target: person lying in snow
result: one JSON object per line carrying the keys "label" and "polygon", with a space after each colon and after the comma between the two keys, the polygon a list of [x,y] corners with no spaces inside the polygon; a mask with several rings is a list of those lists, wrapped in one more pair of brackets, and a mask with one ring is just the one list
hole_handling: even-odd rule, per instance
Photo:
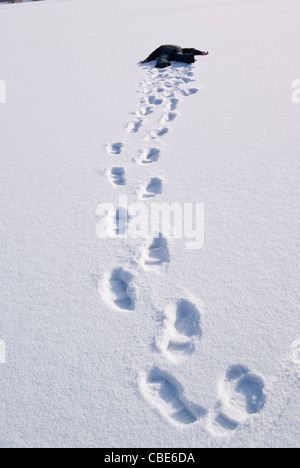
{"label": "person lying in snow", "polygon": [[195,55],[208,55],[210,52],[203,52],[193,48],[182,48],[178,46],[174,45],[162,45],[150,54],[146,59],[141,61],[141,63],[147,63],[153,60],[157,59],[156,68],[163,68],[171,66],[171,61],[175,61],[190,64],[195,62]]}

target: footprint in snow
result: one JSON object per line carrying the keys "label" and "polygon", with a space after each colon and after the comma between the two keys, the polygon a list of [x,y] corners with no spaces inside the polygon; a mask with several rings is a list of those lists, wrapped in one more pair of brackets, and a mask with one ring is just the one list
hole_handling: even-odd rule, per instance
{"label": "footprint in snow", "polygon": [[141,89],[143,94],[146,95],[150,93],[151,93],[151,88],[150,88],[147,86],[143,84],[141,84]]}
{"label": "footprint in snow", "polygon": [[176,98],[172,98],[171,100],[170,98],[170,101],[168,105],[170,109],[170,111],[175,111],[178,105],[179,101],[180,100]]}
{"label": "footprint in snow", "polygon": [[211,433],[218,436],[226,436],[233,432],[240,424],[244,422],[252,415],[260,413],[264,408],[266,401],[266,396],[264,390],[265,384],[262,378],[256,375],[251,373],[249,369],[241,365],[233,365],[228,370],[224,381],[220,388],[220,398],[216,408],[216,412],[209,424],[208,428]]}
{"label": "footprint in snow", "polygon": [[180,91],[182,95],[188,97],[186,96],[190,96],[197,93],[199,90],[196,88],[190,88],[192,89],[182,90]]}
{"label": "footprint in snow", "polygon": [[141,119],[138,119],[138,120],[130,122],[127,126],[126,129],[128,133],[137,133],[141,127],[143,122]]}
{"label": "footprint in snow", "polygon": [[145,164],[151,164],[157,162],[160,156],[160,150],[155,148],[147,148],[143,150],[141,150],[139,155],[136,161],[140,164],[144,165]]}
{"label": "footprint in snow", "polygon": [[145,138],[145,140],[154,139],[160,138],[161,137],[168,133],[168,127],[167,129],[166,127],[159,130],[158,129],[156,130],[151,131],[149,135]]}
{"label": "footprint in snow", "polygon": [[161,119],[160,123],[163,125],[167,123],[172,122],[178,115],[177,113],[171,112],[167,112]]}
{"label": "footprint in snow", "polygon": [[145,199],[152,198],[162,193],[162,180],[159,178],[152,178],[146,187],[142,187],[140,194],[140,198]]}
{"label": "footprint in snow", "polygon": [[176,82],[165,82],[164,85],[166,88],[173,88],[176,84]]}
{"label": "footprint in snow", "polygon": [[158,342],[158,348],[172,361],[177,361],[194,353],[196,344],[201,338],[202,334],[200,313],[197,307],[191,302],[185,299],[180,299],[177,303],[166,308],[166,318],[164,322],[164,330],[162,338]]}
{"label": "footprint in snow", "polygon": [[122,186],[126,185],[125,175],[125,171],[124,168],[120,167],[113,167],[108,173],[108,178],[112,185],[115,186]]}
{"label": "footprint in snow", "polygon": [[158,98],[154,95],[152,95],[148,97],[147,100],[150,105],[155,105],[157,106],[162,104],[163,100],[160,98]]}
{"label": "footprint in snow", "polygon": [[186,84],[193,81],[193,79],[188,77],[178,76],[179,77],[175,77],[179,80],[180,80]]}
{"label": "footprint in snow", "polygon": [[153,114],[153,107],[151,106],[145,106],[141,105],[137,113],[137,117],[142,117],[150,115],[152,112]]}
{"label": "footprint in snow", "polygon": [[205,409],[190,402],[185,398],[183,390],[179,382],[172,376],[156,367],[147,375],[143,373],[140,377],[140,389],[142,394],[148,403],[164,418],[170,423],[183,426],[187,426],[196,422],[205,416],[207,412]]}
{"label": "footprint in snow", "polygon": [[107,152],[110,154],[115,155],[120,154],[122,150],[123,144],[122,142],[117,142],[117,143],[106,145]]}
{"label": "footprint in snow", "polygon": [[135,291],[132,285],[133,276],[128,272],[122,268],[119,268],[114,270],[111,274],[109,273],[105,273],[103,280],[99,286],[99,292],[101,296],[103,301],[109,305],[112,308],[119,311],[130,311],[134,310],[135,306]]}
{"label": "footprint in snow", "polygon": [[141,262],[144,269],[149,271],[154,270],[158,268],[161,268],[164,264],[168,264],[170,261],[170,257],[168,245],[167,240],[160,234],[159,238],[154,238],[147,247],[143,249],[141,257]]}

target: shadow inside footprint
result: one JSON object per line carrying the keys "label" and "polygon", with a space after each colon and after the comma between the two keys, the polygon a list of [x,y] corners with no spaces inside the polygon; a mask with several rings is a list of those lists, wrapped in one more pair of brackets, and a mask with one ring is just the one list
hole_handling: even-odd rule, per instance
{"label": "shadow inside footprint", "polygon": [[173,112],[170,112],[166,114],[162,117],[161,122],[161,124],[166,124],[164,123],[172,122],[177,116],[177,114]]}
{"label": "shadow inside footprint", "polygon": [[158,131],[157,132],[157,136],[160,137],[164,136],[167,132],[168,134],[168,128],[164,128]]}
{"label": "shadow inside footprint", "polygon": [[159,98],[157,98],[154,96],[150,96],[148,99],[149,104],[154,105],[158,105],[162,104],[163,100]]}
{"label": "shadow inside footprint", "polygon": [[177,331],[178,332],[183,335],[190,337],[196,336],[201,337],[202,333],[200,326],[200,317],[199,312],[196,306],[186,300],[182,300],[178,303],[177,310],[177,314],[176,321],[174,326]]}
{"label": "shadow inside footprint", "polygon": [[173,353],[188,354],[192,354],[193,350],[194,352],[195,347],[193,343],[185,341],[183,342],[171,340],[168,345],[167,350],[169,352]]}
{"label": "shadow inside footprint", "polygon": [[120,154],[122,150],[123,144],[122,142],[118,142],[111,145],[107,145],[106,148],[108,152],[109,153],[115,155]]}
{"label": "shadow inside footprint", "polygon": [[122,268],[120,268],[113,271],[110,281],[111,290],[114,295],[114,302],[116,306],[122,310],[134,310],[134,298],[130,289],[130,283],[132,279],[132,275],[127,272]]}
{"label": "shadow inside footprint", "polygon": [[213,433],[225,436],[227,432],[233,431],[251,415],[260,413],[266,404],[266,396],[264,391],[265,385],[263,379],[257,375],[251,374],[247,367],[240,365],[233,365],[228,369],[224,383],[222,387],[222,391],[221,398],[218,404],[220,411],[211,425],[211,429]]}
{"label": "shadow inside footprint", "polygon": [[178,106],[179,100],[176,98],[172,98],[170,101],[170,110],[172,111],[176,110],[177,106]]}
{"label": "shadow inside footprint", "polygon": [[258,376],[251,374],[249,369],[241,365],[234,365],[229,368],[226,375],[227,382],[232,382],[237,381],[235,391],[244,395],[246,402],[247,408],[246,408],[249,414],[254,414],[260,412],[264,406],[266,401],[265,395],[263,391],[264,387],[264,383],[262,379]]}
{"label": "shadow inside footprint", "polygon": [[148,257],[145,261],[145,265],[148,266],[158,266],[163,264],[164,263],[169,263],[170,261],[169,251],[168,246],[167,240],[160,235],[159,238],[155,238],[150,246],[148,250]]}
{"label": "shadow inside footprint", "polygon": [[125,171],[123,168],[119,167],[115,167],[111,169],[110,177],[113,184],[117,186],[123,186],[126,184],[125,177]]}
{"label": "shadow inside footprint", "polygon": [[146,188],[145,192],[142,197],[142,198],[146,199],[148,198],[152,198],[162,193],[162,180],[159,178],[152,178]]}
{"label": "shadow inside footprint", "polygon": [[138,159],[136,160],[142,164],[150,164],[158,161],[160,154],[160,150],[155,148],[149,148],[151,149],[146,149],[142,151]]}
{"label": "shadow inside footprint", "polygon": [[152,112],[153,114],[153,107],[151,106],[142,106],[140,109],[139,113],[143,116],[147,116],[151,114]]}
{"label": "shadow inside footprint", "polygon": [[141,127],[143,122],[141,121],[143,120],[136,120],[138,121],[130,122],[127,126],[127,132],[130,133],[137,133]]}
{"label": "shadow inside footprint", "polygon": [[[177,305],[176,312],[173,312],[173,307],[167,316],[168,316],[171,324],[173,322],[173,331],[170,336],[166,351],[171,355],[179,357],[181,355],[191,355],[195,350],[196,339],[200,339],[202,335],[202,331],[200,325],[200,313],[196,306],[184,299],[181,299]],[[169,332],[170,334],[170,328],[168,328]]]}
{"label": "shadow inside footprint", "polygon": [[229,419],[228,416],[224,415],[225,414],[220,413],[217,417],[215,421],[216,425],[217,424],[227,431],[233,431],[237,428],[239,424],[235,421]]}
{"label": "shadow inside footprint", "polygon": [[154,130],[150,132],[150,135],[145,139],[150,139],[148,138],[154,139],[159,138],[163,136],[169,132],[168,128],[164,128],[159,130]]}
{"label": "shadow inside footprint", "polygon": [[193,424],[207,413],[204,408],[190,403],[183,397],[183,391],[181,386],[177,380],[166,373],[155,367],[149,374],[147,383],[151,398],[157,409],[164,415],[165,415],[175,422],[185,425]]}
{"label": "shadow inside footprint", "polygon": [[249,414],[256,414],[260,412],[265,405],[266,401],[266,397],[263,391],[264,387],[264,382],[260,377],[250,374],[241,378],[238,383],[236,389],[237,392],[241,393],[245,396],[246,402],[246,408]]}
{"label": "shadow inside footprint", "polygon": [[192,89],[185,90],[181,90],[181,94],[186,97],[189,96],[190,96],[197,93],[199,90],[196,88],[190,88]]}
{"label": "shadow inside footprint", "polygon": [[169,114],[168,112],[167,119],[166,121],[169,122],[173,121],[177,116],[177,114],[173,112],[170,112]]}
{"label": "shadow inside footprint", "polygon": [[233,381],[238,379],[246,375],[250,372],[248,368],[244,366],[240,365],[232,365],[228,370],[226,374],[226,379],[229,381]]}
{"label": "shadow inside footprint", "polygon": [[184,83],[188,83],[194,80],[190,79],[192,78],[181,77],[181,79]]}

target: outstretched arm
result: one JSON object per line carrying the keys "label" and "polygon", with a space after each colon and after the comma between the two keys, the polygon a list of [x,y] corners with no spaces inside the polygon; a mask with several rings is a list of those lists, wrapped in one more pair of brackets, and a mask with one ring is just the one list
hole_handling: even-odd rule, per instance
{"label": "outstretched arm", "polygon": [[194,48],[184,48],[183,51],[183,53],[187,53],[193,55],[207,55],[210,53],[207,51],[201,51]]}
{"label": "outstretched arm", "polygon": [[158,48],[149,55],[146,59],[141,61],[141,63],[147,63],[152,61],[158,58],[160,54],[161,50],[161,46]]}
{"label": "outstretched arm", "polygon": [[196,54],[195,52],[195,55],[209,55],[209,51],[201,51],[195,50]]}

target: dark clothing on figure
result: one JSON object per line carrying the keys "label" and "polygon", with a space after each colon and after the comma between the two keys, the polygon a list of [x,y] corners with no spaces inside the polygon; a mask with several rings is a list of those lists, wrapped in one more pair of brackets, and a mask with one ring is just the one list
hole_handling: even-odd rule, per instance
{"label": "dark clothing on figure", "polygon": [[161,54],[162,51],[166,48],[172,47],[173,48],[178,50],[178,51],[182,53],[182,48],[178,46],[174,45],[162,45],[152,52],[145,61],[145,62],[149,62],[154,60],[158,58]]}
{"label": "dark clothing on figure", "polygon": [[157,59],[156,68],[163,68],[171,65],[170,61],[176,61],[186,63],[195,63],[194,55],[205,55],[205,53],[193,48],[187,48],[183,49],[179,46],[173,45],[162,45],[152,52],[144,62],[149,62],[153,60]]}
{"label": "dark clothing on figure", "polygon": [[163,68],[167,67],[171,65],[170,61],[175,61],[185,63],[191,63],[195,62],[194,56],[193,56],[189,54],[183,54],[181,51],[174,47],[164,47],[158,59],[157,60],[156,67],[159,68]]}
{"label": "dark clothing on figure", "polygon": [[182,49],[183,53],[188,53],[192,55],[207,55],[207,52],[205,52],[198,50],[194,48],[184,48]]}

